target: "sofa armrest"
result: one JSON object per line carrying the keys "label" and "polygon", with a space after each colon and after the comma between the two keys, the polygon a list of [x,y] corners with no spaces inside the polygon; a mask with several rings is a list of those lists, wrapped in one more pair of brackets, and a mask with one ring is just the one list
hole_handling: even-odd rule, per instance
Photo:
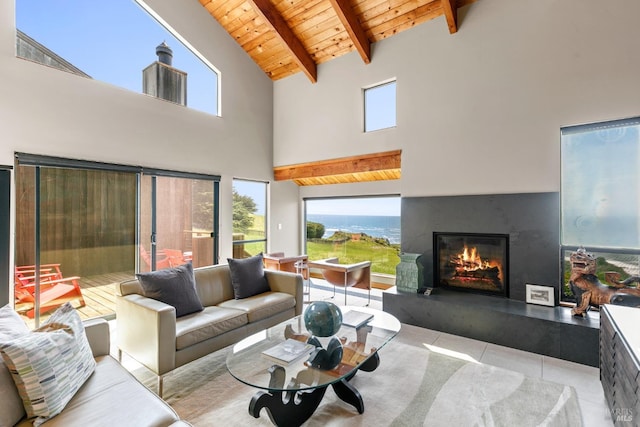
{"label": "sofa armrest", "polygon": [[163,375],[175,368],[176,335],[176,313],[174,307],[159,301],[136,294],[116,296],[117,339],[116,339],[117,347],[151,370],[158,375]]}
{"label": "sofa armrest", "polygon": [[83,321],[83,324],[85,329],[85,333],[92,351],[94,357],[109,355],[110,351],[110,336],[109,323],[104,319],[96,318]]}
{"label": "sofa armrest", "polygon": [[303,301],[303,280],[302,275],[294,273],[288,272],[269,270],[265,270],[264,272],[268,282],[271,291],[287,293],[294,296],[296,303],[295,309],[296,315],[300,315],[302,313]]}

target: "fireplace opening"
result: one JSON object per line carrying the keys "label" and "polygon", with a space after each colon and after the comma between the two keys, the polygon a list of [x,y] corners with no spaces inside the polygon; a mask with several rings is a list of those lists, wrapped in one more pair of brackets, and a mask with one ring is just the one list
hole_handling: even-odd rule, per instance
{"label": "fireplace opening", "polygon": [[436,286],[471,292],[508,297],[508,234],[450,233],[434,232],[434,282]]}

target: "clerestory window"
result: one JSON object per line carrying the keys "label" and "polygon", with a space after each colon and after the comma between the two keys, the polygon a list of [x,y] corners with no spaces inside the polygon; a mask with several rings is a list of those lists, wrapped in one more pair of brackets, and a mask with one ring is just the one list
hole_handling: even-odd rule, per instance
{"label": "clerestory window", "polygon": [[396,126],[396,80],[387,82],[363,89],[364,99],[364,128],[365,132],[369,132],[394,127]]}
{"label": "clerestory window", "polygon": [[220,110],[219,91],[219,73],[211,63],[156,14],[141,0],[114,0],[103,2],[89,2],[82,0],[47,1],[29,0],[16,0],[17,56],[81,76],[102,81],[140,93],[146,94],[218,116]]}

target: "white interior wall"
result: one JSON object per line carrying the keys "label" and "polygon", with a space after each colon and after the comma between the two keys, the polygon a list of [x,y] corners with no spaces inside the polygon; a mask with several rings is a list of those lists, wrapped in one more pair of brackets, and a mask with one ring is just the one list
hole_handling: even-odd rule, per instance
{"label": "white interior wall", "polygon": [[[560,183],[559,131],[561,126],[635,116],[640,114],[640,27],[636,22],[640,12],[638,0],[617,0],[613,3],[578,0],[542,0],[526,2],[507,0],[481,0],[459,10],[459,32],[450,36],[444,16],[374,44],[371,64],[365,65],[356,52],[319,65],[317,84],[311,84],[302,73],[276,82],[274,88],[274,164],[278,166],[402,148],[402,179],[396,185],[403,196],[426,196],[559,191]],[[397,78],[397,128],[367,134],[362,132],[362,88],[393,77]],[[363,186],[327,186],[301,189],[301,196],[375,193],[375,188]]]}
{"label": "white interior wall", "polygon": [[302,216],[299,211],[299,192],[296,184],[288,181],[282,182],[272,182],[270,185],[269,233],[268,248],[268,252],[284,252],[287,256],[291,256],[304,253],[299,236],[302,235],[304,225]]}
{"label": "white interior wall", "polygon": [[0,82],[0,120],[2,132],[0,139],[0,164],[13,164],[14,151],[30,153],[221,175],[220,246],[221,261],[231,254],[231,199],[232,177],[237,176],[266,181],[272,180],[273,86],[270,80],[197,1],[149,0],[149,5],[221,71],[222,117],[217,117],[113,86],[109,84],[80,77],[23,60],[15,57],[15,34],[14,1],[0,1]]}

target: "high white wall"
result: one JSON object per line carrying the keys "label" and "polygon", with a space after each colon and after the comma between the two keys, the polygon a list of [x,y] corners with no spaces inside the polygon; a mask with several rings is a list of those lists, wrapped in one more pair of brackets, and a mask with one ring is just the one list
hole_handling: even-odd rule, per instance
{"label": "high white wall", "polygon": [[0,116],[0,164],[13,165],[15,151],[29,153],[221,175],[220,248],[221,262],[231,255],[231,189],[233,176],[267,181],[272,180],[273,84],[248,56],[196,0],[149,0],[148,4],[221,71],[222,117],[216,117],[97,81],[83,78],[16,58],[15,52],[14,0],[0,2]]}
{"label": "high white wall", "polygon": [[[318,66],[318,84],[311,84],[302,73],[274,83],[274,162],[277,166],[402,148],[402,178],[399,182],[364,186],[328,186],[313,188],[301,187],[300,196],[336,195],[385,192],[394,188],[404,196],[453,195],[560,191],[559,129],[563,126],[640,115],[640,3],[636,0],[538,0],[534,1],[481,0],[459,10],[459,33],[449,35],[444,16],[374,44],[371,64],[365,65],[356,52]],[[367,134],[362,132],[362,88],[395,77],[397,81],[397,128]]]}

